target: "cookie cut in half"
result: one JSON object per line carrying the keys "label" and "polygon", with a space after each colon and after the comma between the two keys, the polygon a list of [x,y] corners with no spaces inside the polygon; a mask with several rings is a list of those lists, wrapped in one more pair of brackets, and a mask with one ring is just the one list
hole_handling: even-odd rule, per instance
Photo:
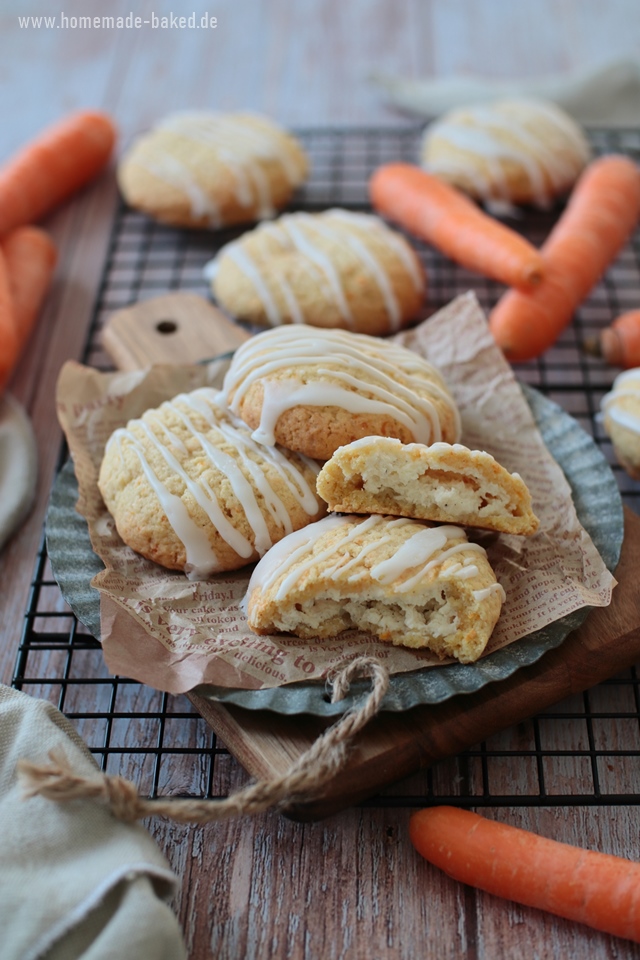
{"label": "cookie cut in half", "polygon": [[416,253],[401,234],[391,229],[377,216],[332,208],[319,214],[293,213],[263,224],[223,247],[205,269],[205,275],[210,279],[214,296],[222,307],[237,318],[264,326],[298,323],[330,328],[339,327],[373,335],[382,335],[398,330],[416,317],[424,299],[426,283],[424,270]]}
{"label": "cookie cut in half", "polygon": [[234,570],[259,559],[279,539],[324,515],[326,508],[314,490],[319,464],[280,448],[263,446],[252,439],[245,425],[215,403],[216,390],[203,388],[178,396],[114,432],[107,443],[97,484],[122,540],[141,555],[169,569],[182,570],[192,579],[201,579],[213,573]]}
{"label": "cookie cut in half", "polygon": [[454,399],[438,370],[420,355],[390,341],[337,329],[327,330],[304,325],[288,325],[273,328],[253,337],[236,350],[224,380],[220,401],[226,405],[252,429],[254,438],[263,443],[276,443],[319,460],[328,460],[338,447],[364,436],[375,435],[395,437],[406,442],[458,441],[460,437],[460,419]]}
{"label": "cookie cut in half", "polygon": [[532,509],[532,500],[527,486],[518,474],[510,473],[485,451],[473,451],[462,445],[438,442],[429,446],[415,443],[405,444],[392,438],[366,437],[339,448],[321,470],[317,482],[317,491],[328,504],[330,510],[345,513],[388,514],[475,527],[508,533],[530,535],[537,530],[539,522]]}
{"label": "cookie cut in half", "polygon": [[352,629],[363,631],[391,644],[432,651],[441,658],[452,657],[466,664],[479,659],[497,622],[505,596],[482,547],[469,541],[461,527],[445,525],[431,526],[414,519],[373,516],[368,517],[331,515],[283,539],[262,558],[252,574],[245,601],[249,626],[258,633],[286,632],[305,638],[330,638]]}

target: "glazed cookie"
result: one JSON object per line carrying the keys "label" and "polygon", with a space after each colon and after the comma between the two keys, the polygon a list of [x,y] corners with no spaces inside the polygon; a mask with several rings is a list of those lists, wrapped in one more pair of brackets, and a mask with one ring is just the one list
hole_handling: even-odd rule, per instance
{"label": "glazed cookie", "polygon": [[304,638],[329,638],[353,628],[364,631],[392,644],[416,648],[427,648],[441,657],[453,657],[464,663],[476,661],[483,651],[499,616],[505,596],[482,547],[468,541],[462,528],[454,526],[430,526],[413,519],[373,516],[368,518],[333,515],[285,538],[262,559],[252,574],[245,601],[249,626],[258,633],[290,632]]}
{"label": "glazed cookie", "polygon": [[473,451],[462,445],[437,442],[430,446],[419,444],[402,444],[399,440],[383,437],[368,437],[339,448],[321,470],[317,480],[317,491],[333,511],[346,513],[387,514],[458,524],[514,534],[532,535],[540,524],[532,510],[530,493],[519,475],[510,473],[485,451]]}
{"label": "glazed cookie", "polygon": [[328,460],[338,447],[364,436],[393,436],[405,442],[458,441],[460,433],[459,415],[454,401],[438,371],[421,356],[392,342],[340,330],[324,330],[305,325],[287,325],[266,331],[250,339],[236,351],[224,381],[220,400],[251,427],[255,439],[268,444],[276,443],[319,460]]}
{"label": "glazed cookie", "polygon": [[601,404],[603,425],[611,441],[618,460],[633,479],[640,480],[640,367],[624,371],[615,378],[611,391],[603,397]]}
{"label": "glazed cookie", "polygon": [[108,442],[99,474],[99,489],[123,541],[145,557],[169,569],[182,570],[192,579],[200,579],[214,573],[237,569],[258,559],[279,539],[323,515],[326,508],[314,492],[318,465],[293,453],[254,442],[244,424],[215,404],[215,391],[203,387],[189,394],[182,394],[115,431]]}
{"label": "glazed cookie", "polygon": [[331,328],[337,327],[375,335],[388,333],[400,329],[416,316],[424,300],[426,284],[424,271],[415,252],[402,235],[390,229],[376,216],[334,209],[318,214],[297,213],[285,215],[273,222],[264,224],[223,247],[204,270],[211,282],[213,294],[220,305],[237,318],[266,326],[295,323]]}
{"label": "glazed cookie", "polygon": [[302,147],[295,138],[264,117],[251,114],[224,114],[201,112],[174,113],[160,121],[152,130],[140,136],[123,156],[118,169],[118,182],[127,203],[162,222],[177,226],[218,228],[272,216],[287,204],[293,192],[307,178],[308,162]]}
{"label": "glazed cookie", "polygon": [[590,148],[583,131],[573,119],[554,103],[536,99],[514,99],[454,110],[427,126],[421,151],[421,160],[426,169],[481,201],[505,201],[510,204],[533,204],[543,208],[548,207],[554,199],[568,193],[590,159]]}

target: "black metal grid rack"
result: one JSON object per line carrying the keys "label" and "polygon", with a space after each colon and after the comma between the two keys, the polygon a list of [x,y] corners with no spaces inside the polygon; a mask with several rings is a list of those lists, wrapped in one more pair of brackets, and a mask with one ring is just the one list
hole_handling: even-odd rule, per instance
{"label": "black metal grid rack", "polygon": [[[53,702],[72,720],[105,770],[135,778],[141,791],[153,796],[171,794],[211,797],[227,795],[238,767],[186,698],[170,696],[106,672],[98,645],[67,608],[52,576],[43,539],[36,565],[13,682],[15,687]],[[629,763],[629,758],[640,758],[640,685],[635,668],[459,755],[390,788],[367,805],[408,806],[447,802],[471,806],[640,804],[640,764]],[[609,389],[616,371],[584,353],[582,345],[624,310],[637,306],[640,295],[640,238],[629,243],[552,350],[536,361],[518,366],[517,376],[559,403],[594,437],[612,466],[627,506],[640,513],[640,486],[620,469],[597,417],[601,398]],[[85,355],[85,362],[104,369],[110,365],[98,342],[101,325],[114,310],[170,290],[185,289],[208,295],[201,267],[234,233],[187,232],[164,227],[124,207],[116,217]],[[420,132],[413,128],[309,129],[298,132],[312,159],[312,179],[294,200],[297,209],[318,210],[333,206],[368,210],[366,185],[369,174],[378,164],[395,159],[416,160]],[[454,296],[472,287],[487,310],[500,296],[501,286],[463,270],[422,244],[413,241],[428,271],[430,309],[444,305]],[[595,152],[621,152],[640,157],[640,131],[593,132],[591,136]],[[556,213],[529,210],[510,224],[539,245],[551,228]],[[589,786],[579,796],[574,793],[576,780]],[[519,783],[520,794],[514,796],[513,783]]]}

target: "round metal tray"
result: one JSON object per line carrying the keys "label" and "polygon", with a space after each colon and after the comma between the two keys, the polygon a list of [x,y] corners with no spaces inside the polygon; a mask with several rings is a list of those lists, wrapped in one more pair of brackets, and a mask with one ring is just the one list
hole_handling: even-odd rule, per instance
{"label": "round metal tray", "polygon": [[[561,408],[530,387],[521,385],[548,450],[567,476],[579,520],[588,532],[609,570],[613,572],[619,560],[623,537],[622,501],[616,480],[605,458],[591,437]],[[585,607],[491,654],[472,665],[450,664],[392,676],[389,689],[382,705],[382,710],[403,711],[421,704],[439,703],[453,696],[477,691],[487,684],[507,678],[520,668],[535,662],[547,651],[560,645],[568,634],[584,621],[590,609]],[[99,593],[90,584],[92,577],[104,567],[92,550],[86,522],[75,510],[78,490],[73,465],[69,461],[60,473],[53,488],[46,521],[47,546],[53,574],[65,599],[75,614],[97,639],[100,635]],[[193,691],[199,695],[219,702],[285,714],[308,713],[321,716],[337,715],[353,704],[366,687],[366,682],[354,683],[348,696],[337,704],[330,704],[323,683],[306,682],[259,690],[232,689],[207,685]]]}

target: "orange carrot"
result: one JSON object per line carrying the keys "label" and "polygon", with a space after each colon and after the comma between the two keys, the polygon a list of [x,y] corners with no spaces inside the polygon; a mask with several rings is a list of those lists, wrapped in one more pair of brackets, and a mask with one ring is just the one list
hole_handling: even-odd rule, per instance
{"label": "orange carrot", "polygon": [[19,355],[19,343],[16,324],[13,311],[13,307],[8,270],[3,253],[0,249],[0,396],[1,396],[13,371]]}
{"label": "orange carrot", "polygon": [[575,311],[614,259],[636,226],[640,217],[640,169],[625,156],[609,155],[594,161],[587,167],[576,185],[565,210],[542,247],[545,271],[543,280],[537,289],[527,293],[511,290],[504,295],[491,313],[490,326],[496,341],[511,361],[525,361],[537,357],[552,345],[571,320]]}
{"label": "orange carrot", "polygon": [[0,168],[0,235],[4,235],[16,227],[37,221],[97,175],[107,162],[114,146],[116,134],[114,124],[108,116],[98,112],[82,111],[73,114],[54,124],[21,149]]}
{"label": "orange carrot", "polygon": [[511,286],[529,289],[541,280],[544,268],[540,254],[529,242],[506,226],[486,214],[471,200],[461,192],[416,166],[403,163],[392,163],[379,167],[370,179],[369,190],[372,203],[378,212],[396,221],[416,236],[428,242],[457,262],[472,270]]}
{"label": "orange carrot", "polygon": [[614,935],[640,942],[640,864],[614,856],[582,849],[542,837],[528,831],[486,819],[472,812],[453,807],[442,806],[422,810],[412,816],[409,829],[411,841],[421,855],[455,879],[501,897],[541,909]]}
{"label": "orange carrot", "polygon": [[585,342],[585,348],[588,352],[601,357],[610,365],[627,369],[640,366],[640,309],[635,309],[624,313],[617,317],[609,327],[601,331],[599,337]]}
{"label": "orange carrot", "polygon": [[28,226],[18,228],[2,239],[1,246],[8,274],[19,350],[23,348],[31,333],[50,284],[57,259],[57,250],[49,235],[40,228]]}

